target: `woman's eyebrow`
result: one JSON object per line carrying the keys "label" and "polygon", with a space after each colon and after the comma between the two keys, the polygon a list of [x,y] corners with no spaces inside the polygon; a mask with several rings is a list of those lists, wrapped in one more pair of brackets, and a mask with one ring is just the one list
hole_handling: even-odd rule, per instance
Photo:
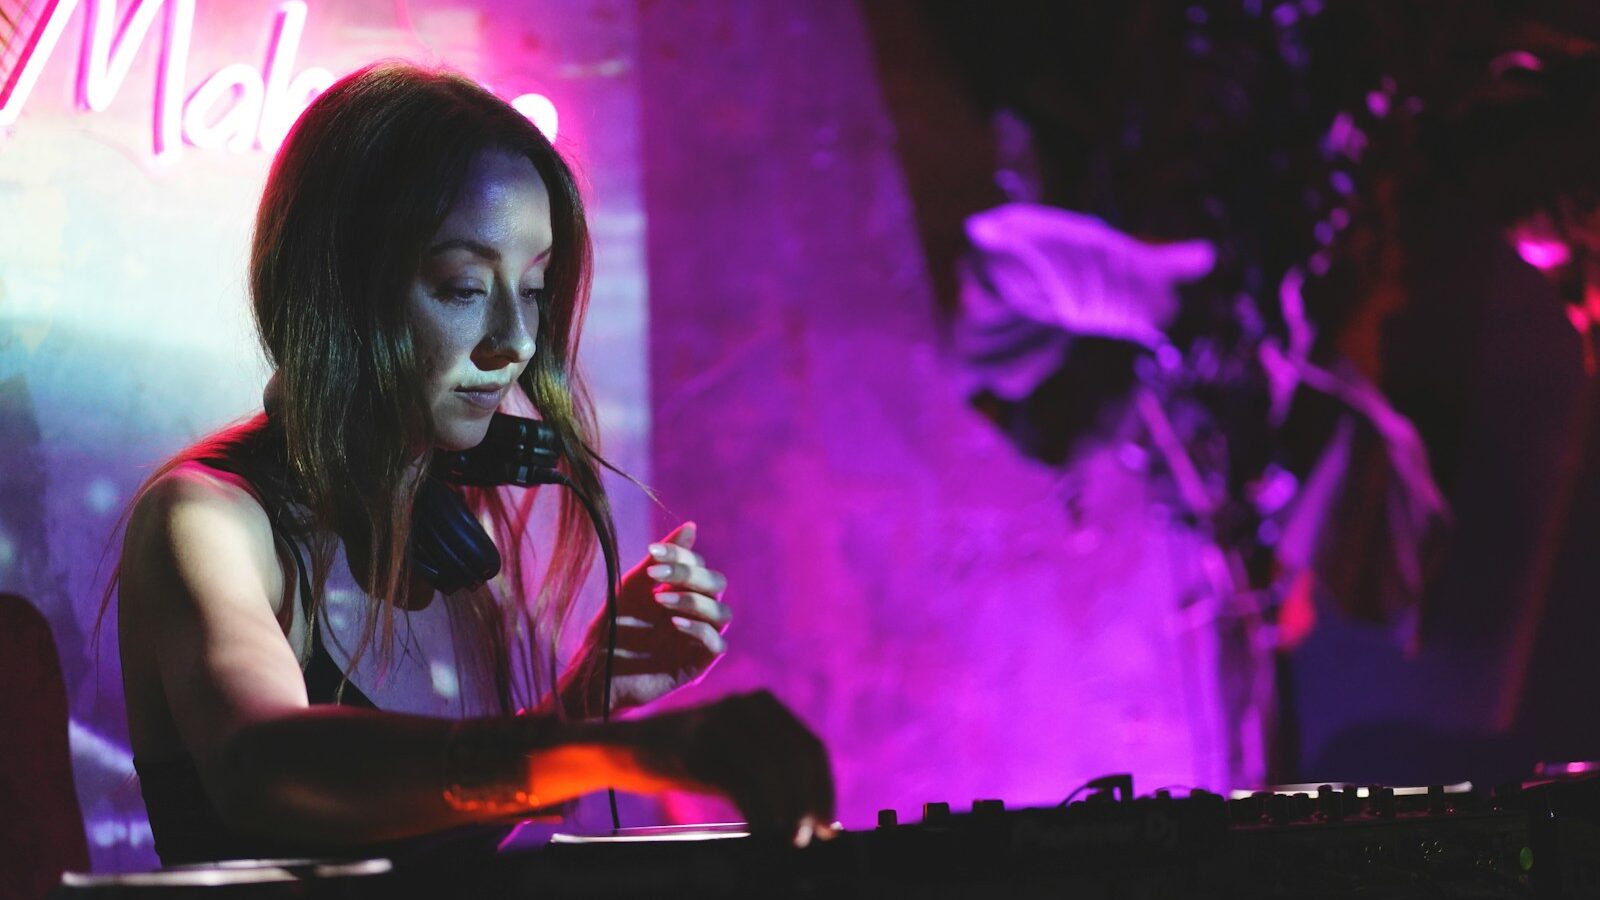
{"label": "woman's eyebrow", "polygon": [[[434,256],[447,251],[457,249],[465,249],[476,255],[492,262],[498,262],[501,258],[501,253],[493,247],[471,239],[450,239],[438,243],[429,248],[426,252],[428,256]],[[550,256],[553,246],[547,248],[535,257],[534,263],[542,262]]]}
{"label": "woman's eyebrow", "polygon": [[486,244],[468,239],[450,239],[437,243],[428,249],[427,255],[432,256],[455,249],[465,249],[481,257],[491,261],[500,261],[501,255],[498,250]]}

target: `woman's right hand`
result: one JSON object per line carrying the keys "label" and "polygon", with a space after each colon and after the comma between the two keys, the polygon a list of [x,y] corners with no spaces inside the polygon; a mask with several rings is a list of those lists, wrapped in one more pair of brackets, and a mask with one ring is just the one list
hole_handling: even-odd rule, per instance
{"label": "woman's right hand", "polygon": [[740,810],[755,833],[784,833],[802,848],[814,838],[826,839],[834,834],[835,790],[828,754],[822,742],[768,691],[733,696],[708,704],[621,723],[619,737],[630,746],[647,784],[658,789],[684,789],[725,794]]}

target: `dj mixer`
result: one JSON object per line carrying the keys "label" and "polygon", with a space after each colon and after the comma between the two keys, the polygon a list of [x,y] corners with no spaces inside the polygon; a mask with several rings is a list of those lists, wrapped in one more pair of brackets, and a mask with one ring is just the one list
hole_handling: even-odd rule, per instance
{"label": "dj mixer", "polygon": [[878,825],[797,850],[782,841],[725,827],[633,830],[612,836],[558,836],[542,849],[489,856],[345,861],[266,861],[121,876],[69,876],[54,895],[61,900],[163,897],[230,898],[733,898],[766,897],[952,898],[1039,897],[1135,900],[1147,898],[1600,898],[1600,779],[1562,779],[1481,790],[1465,785],[1410,789],[1327,785],[1225,797],[1204,791],[1131,797],[1131,779],[1116,788],[1099,790],[1080,801],[1058,807],[1009,809],[1000,801],[982,800],[958,811],[943,803],[927,803],[916,821],[902,823],[896,811],[881,812]]}

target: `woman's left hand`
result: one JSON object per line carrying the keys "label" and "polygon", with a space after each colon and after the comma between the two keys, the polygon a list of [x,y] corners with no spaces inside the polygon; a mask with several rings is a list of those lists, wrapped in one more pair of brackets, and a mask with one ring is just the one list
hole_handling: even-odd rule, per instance
{"label": "woman's left hand", "polygon": [[[727,579],[691,550],[696,540],[696,525],[691,522],[680,525],[659,542],[649,545],[649,557],[622,576],[618,596],[618,626],[612,688],[612,711],[616,712],[648,703],[701,678],[728,648],[723,635],[732,613],[720,599]],[[599,716],[609,622],[604,610],[591,626],[583,650],[561,693],[575,717]]]}

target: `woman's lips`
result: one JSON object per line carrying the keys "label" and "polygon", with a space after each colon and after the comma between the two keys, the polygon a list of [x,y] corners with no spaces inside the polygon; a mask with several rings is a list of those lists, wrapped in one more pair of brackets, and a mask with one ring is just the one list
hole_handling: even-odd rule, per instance
{"label": "woman's lips", "polygon": [[495,387],[478,389],[458,388],[453,391],[470,405],[482,410],[493,411],[497,409],[506,392],[506,387]]}

